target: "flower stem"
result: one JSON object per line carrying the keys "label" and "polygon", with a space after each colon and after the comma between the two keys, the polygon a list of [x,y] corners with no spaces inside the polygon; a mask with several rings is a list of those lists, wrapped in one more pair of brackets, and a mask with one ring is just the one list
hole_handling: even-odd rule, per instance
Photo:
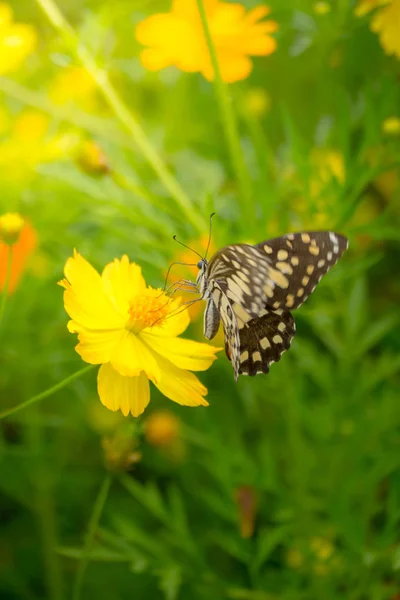
{"label": "flower stem", "polygon": [[1,295],[0,302],[0,328],[5,312],[6,303],[8,295],[8,291],[11,277],[12,265],[12,248],[11,244],[8,248],[7,268],[5,281],[3,290]]}
{"label": "flower stem", "polygon": [[49,20],[64,38],[68,45],[78,58],[97,84],[105,99],[120,121],[128,130],[136,144],[165,187],[174,199],[188,220],[198,232],[203,232],[206,228],[206,223],[203,217],[196,214],[192,202],[173,175],[169,171],[161,157],[137,121],[127,107],[114,88],[109,79],[108,73],[97,65],[95,60],[88,50],[81,42],[73,29],[61,12],[54,0],[36,0],[37,4],[42,8]]}
{"label": "flower stem", "polygon": [[61,389],[66,386],[70,383],[95,367],[95,365],[89,365],[69,376],[49,389],[42,392],[36,395],[22,403],[16,406],[0,413],[0,419],[10,416],[15,414],[21,410],[37,402],[48,397]]}
{"label": "flower stem", "polygon": [[94,539],[99,523],[109,492],[112,480],[111,474],[107,474],[102,484],[95,502],[88,525],[82,556],[78,569],[75,582],[72,598],[75,600],[80,600],[82,586],[85,573],[87,567],[90,559],[90,555],[93,545]]}
{"label": "flower stem", "polygon": [[233,105],[232,99],[222,78],[215,47],[211,34],[204,5],[204,0],[197,0],[198,7],[214,73],[214,85],[219,107],[221,117],[230,155],[231,163],[237,178],[240,191],[240,200],[242,211],[242,217],[248,220],[255,218],[254,211],[254,206],[252,201],[251,182],[247,167],[243,158],[237,121]]}

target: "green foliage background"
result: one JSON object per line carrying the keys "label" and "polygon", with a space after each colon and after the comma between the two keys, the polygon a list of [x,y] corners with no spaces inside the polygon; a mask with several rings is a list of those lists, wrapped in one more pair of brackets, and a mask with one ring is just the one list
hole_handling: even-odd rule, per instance
{"label": "green foliage background", "polygon": [[[272,16],[280,23],[277,52],[269,57],[256,59],[250,79],[228,87],[238,120],[243,156],[250,172],[250,203],[244,216],[213,86],[198,76],[169,70],[155,75],[140,67],[133,27],[144,17],[169,8],[167,1],[63,1],[60,6],[97,62],[109,70],[111,81],[191,201],[186,214],[163,186],[130,135],[99,92],[96,107],[88,111],[73,103],[60,107],[49,100],[49,86],[62,69],[77,63],[66,41],[51,26],[39,6],[27,0],[13,0],[16,21],[33,23],[39,31],[39,49],[13,77],[0,78],[1,102],[15,119],[27,106],[50,116],[47,139],[65,131],[96,142],[105,153],[112,172],[98,176],[81,168],[71,155],[49,162],[37,161],[29,175],[9,179],[7,162],[0,162],[0,213],[19,210],[38,230],[40,245],[32,266],[9,301],[0,336],[0,409],[10,408],[57,383],[83,366],[74,350],[75,339],[67,332],[61,290],[55,285],[74,246],[99,269],[123,253],[142,265],[147,282],[162,285],[164,270],[178,252],[172,234],[192,244],[207,232],[207,215],[216,210],[213,238],[216,247],[232,242],[257,241],[302,228],[340,230],[350,238],[350,250],[295,316],[299,330],[289,353],[264,376],[234,382],[230,365],[223,355],[201,378],[209,390],[209,408],[190,409],[174,405],[152,389],[152,401],[141,420],[109,421],[105,408],[99,421],[94,371],[45,400],[0,422],[0,597],[4,600],[71,599],[76,579],[85,570],[80,597],[104,600],[111,598],[281,600],[394,600],[400,592],[400,554],[399,259],[399,137],[383,133],[382,123],[388,116],[400,117],[399,62],[384,53],[366,18],[355,18],[353,2],[333,1],[327,14],[318,15],[309,1],[271,1]],[[129,473],[107,475],[102,445],[105,427],[109,434],[121,427],[142,457]],[[145,439],[143,426],[151,413],[161,408],[173,412],[181,423],[179,451],[154,447]],[[241,537],[237,489],[246,485],[257,500],[253,537]],[[84,552],[85,533],[108,486],[109,490],[90,551]],[[271,108],[258,113],[248,98],[267,92]],[[343,162],[343,178],[333,172],[327,157],[331,152]],[[197,323],[186,335],[202,340]],[[12,133],[2,133],[3,157]]]}

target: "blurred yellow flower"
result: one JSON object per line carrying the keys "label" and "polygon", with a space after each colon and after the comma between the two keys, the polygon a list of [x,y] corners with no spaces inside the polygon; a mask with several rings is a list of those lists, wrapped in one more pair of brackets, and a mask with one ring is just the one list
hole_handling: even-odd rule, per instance
{"label": "blurred yellow flower", "polygon": [[320,1],[315,3],[314,2],[313,9],[314,13],[321,16],[326,14],[330,12],[332,7],[331,6],[328,2]]}
{"label": "blurred yellow flower", "polygon": [[0,3],[0,75],[8,74],[18,69],[27,56],[35,50],[37,43],[37,37],[35,29],[31,25],[16,23],[13,22],[13,13],[11,7],[5,3]]}
{"label": "blurred yellow flower", "polygon": [[355,9],[356,16],[363,16],[374,9],[381,6],[388,4],[391,0],[359,0],[359,1]]}
{"label": "blurred yellow flower", "polygon": [[172,412],[163,410],[164,411],[158,410],[160,411],[155,411],[147,418],[144,431],[145,433],[145,437],[148,443],[154,446],[162,447],[167,446],[176,441],[180,433],[180,421]]}
{"label": "blurred yellow flower", "polygon": [[356,15],[361,16],[367,13],[371,10],[378,7],[378,9],[373,15],[370,22],[370,29],[374,32],[378,34],[380,43],[386,54],[395,56],[400,59],[400,0],[361,0],[355,10]]}
{"label": "blurred yellow flower", "polygon": [[166,397],[182,405],[192,406],[209,405],[204,398],[208,391],[189,370],[200,371],[208,369],[215,359],[216,348],[205,344],[179,338],[190,322],[187,310],[180,308],[180,299],[173,300],[160,290],[147,287],[139,266],[130,262],[126,255],[106,266],[101,275],[76,251],[73,257],[68,259],[65,266],[65,279],[59,283],[64,289],[64,306],[71,319],[68,324],[69,332],[78,334],[79,343],[75,348],[83,360],[91,364],[101,364],[98,376],[98,392],[102,403],[112,411],[121,410],[124,415],[138,416],[143,412],[150,400],[149,379],[153,382]]}
{"label": "blurred yellow flower", "polygon": [[[383,121],[382,128],[383,132],[388,135],[391,135],[396,136],[400,135],[400,118],[396,116],[392,116],[387,118]],[[400,30],[399,33],[400,35]]]}
{"label": "blurred yellow flower", "polygon": [[[185,72],[200,72],[209,81],[214,79],[214,74],[199,12],[196,0],[173,0],[171,12],[150,16],[136,27],[136,36],[139,42],[147,47],[140,55],[143,66],[153,72],[169,66],[174,66]],[[258,6],[246,12],[246,8],[237,2],[233,4],[216,0],[204,0],[205,9],[223,80],[229,84],[247,78],[252,70],[251,56],[267,56],[276,50],[276,41],[270,34],[278,30],[276,21],[262,21],[271,12],[267,6]]]}
{"label": "blurred yellow flower", "polygon": [[252,87],[246,91],[243,97],[243,113],[257,119],[262,117],[270,110],[271,106],[271,98],[268,92],[264,88],[260,87]]}
{"label": "blurred yellow flower", "polygon": [[97,87],[93,78],[85,68],[77,66],[70,66],[60,70],[50,86],[49,93],[50,98],[54,104],[59,105],[73,104],[78,104],[87,110],[91,110],[95,106],[97,98]]}
{"label": "blurred yellow flower", "polygon": [[[30,224],[19,215],[22,220],[22,227],[19,231],[18,237],[12,246],[12,255],[11,276],[8,289],[8,293],[12,293],[17,286],[24,271],[28,261],[37,246],[37,236],[36,232]],[[0,292],[4,287],[6,279],[8,261],[10,249],[9,243],[2,242],[0,232]],[[17,220],[14,216],[11,220],[11,224],[17,225]],[[10,226],[10,219],[8,215],[6,221]],[[3,215],[3,224],[4,219],[7,215]],[[21,225],[20,221],[18,227]]]}
{"label": "blurred yellow flower", "polygon": [[35,167],[40,164],[52,161],[69,156],[77,146],[78,136],[71,132],[56,133],[50,132],[50,121],[49,117],[34,109],[26,109],[18,115],[14,121],[10,121],[8,135],[0,144],[0,170],[4,179],[20,182],[33,176]]}

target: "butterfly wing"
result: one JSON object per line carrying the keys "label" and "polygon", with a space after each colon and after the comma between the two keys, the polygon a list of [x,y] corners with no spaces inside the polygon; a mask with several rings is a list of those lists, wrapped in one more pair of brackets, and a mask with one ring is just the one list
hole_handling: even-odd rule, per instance
{"label": "butterfly wing", "polygon": [[295,332],[295,323],[288,309],[295,309],[306,300],[322,277],[333,266],[348,247],[348,241],[344,236],[331,232],[305,232],[285,235],[253,246],[242,244],[227,246],[214,255],[208,266],[207,273],[208,291],[215,307],[207,305],[209,315],[205,320],[205,330],[215,335],[216,331],[215,308],[222,320],[225,334],[227,356],[232,362],[235,378],[240,374],[268,373],[270,364],[279,360],[284,351],[288,349]]}
{"label": "butterfly wing", "polygon": [[226,296],[230,304],[242,307],[251,318],[256,318],[264,307],[266,298],[264,287],[269,275],[271,261],[263,249],[245,244],[237,244],[225,247],[215,254],[208,265],[207,275],[208,285],[217,282],[219,288]]}
{"label": "butterfly wing", "polygon": [[[235,380],[238,377],[240,365],[240,345],[239,330],[237,318],[232,306],[226,294],[224,283],[220,284],[213,279],[209,283],[209,297],[207,307],[208,308],[211,301],[222,321],[224,330],[225,339],[225,343],[229,348],[230,358],[234,370]],[[211,317],[209,317],[209,323],[207,326],[207,317],[205,313],[204,329],[208,329],[215,335],[218,328],[210,324]]]}
{"label": "butterfly wing", "polygon": [[[270,365],[275,362],[279,361],[283,353],[289,349],[292,340],[295,334],[295,322],[290,312],[282,309],[271,310],[267,307],[261,311],[259,318],[250,320],[247,325],[239,329],[239,339],[240,349],[239,360],[240,364],[238,374],[248,375],[253,376],[260,373],[268,373]],[[230,349],[226,343],[225,350],[228,357],[231,360]]]}
{"label": "butterfly wing", "polygon": [[264,289],[267,297],[267,304],[274,309],[281,308],[296,309],[307,299],[321,279],[328,271],[336,263],[348,246],[348,239],[337,233],[322,231],[324,232],[309,232],[290,234],[257,244],[256,248],[263,251],[268,258],[270,263],[269,275]]}

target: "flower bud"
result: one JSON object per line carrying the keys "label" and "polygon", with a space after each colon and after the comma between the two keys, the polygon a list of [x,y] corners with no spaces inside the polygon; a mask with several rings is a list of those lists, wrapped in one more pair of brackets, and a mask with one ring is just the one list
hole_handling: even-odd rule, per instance
{"label": "flower bud", "polygon": [[0,216],[0,241],[2,241],[6,244],[11,245],[15,244],[18,240],[21,232],[24,226],[24,220],[19,213],[6,213]]}

